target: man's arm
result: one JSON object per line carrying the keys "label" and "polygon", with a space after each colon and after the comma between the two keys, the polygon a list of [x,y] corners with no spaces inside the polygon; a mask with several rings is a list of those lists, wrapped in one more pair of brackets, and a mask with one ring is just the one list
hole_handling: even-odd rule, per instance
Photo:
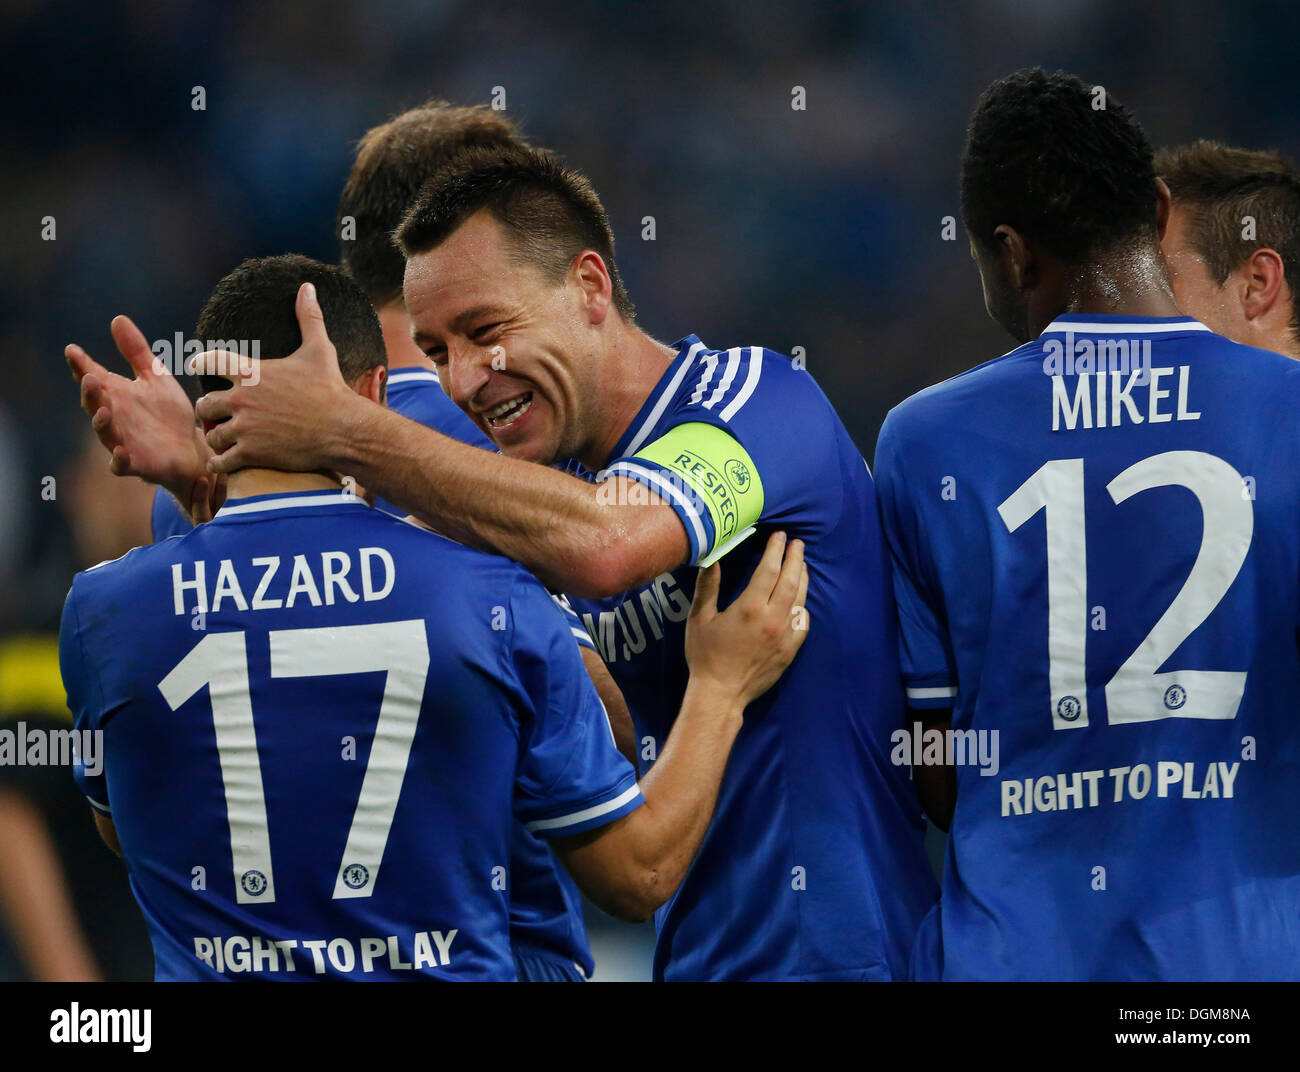
{"label": "man's arm", "polygon": [[[332,470],[353,476],[360,484],[458,541],[503,554],[521,563],[550,588],[599,599],[637,586],[688,560],[690,543],[674,509],[642,486],[619,476],[596,486],[546,467],[489,453],[449,438],[357,396],[344,384],[313,288],[303,285],[296,307],[304,343],[290,358],[260,363],[256,384],[246,383],[201,398],[196,409],[201,419],[221,422],[208,433],[208,443],[218,454],[208,465],[219,473],[255,464],[296,471]],[[218,351],[193,359],[191,369],[219,371],[229,359]]]}
{"label": "man's arm", "polygon": [[6,862],[0,869],[0,913],[5,919],[33,979],[40,981],[98,981],[101,976],[77,918],[64,873],[44,819],[31,803],[16,792],[0,789],[0,859]]}
{"label": "man's arm", "polygon": [[681,709],[660,758],[640,784],[645,804],[610,824],[554,843],[555,850],[582,890],[599,907],[620,919],[646,921],[679,887],[709,827],[730,750],[741,727],[745,707],[774,684],[797,653],[807,634],[807,616],[794,613],[805,604],[808,579],[800,540],[786,545],[784,533],[775,533],[746,589],[722,614],[716,608],[721,569],[716,564],[701,572],[687,625],[686,654],[691,673]]}
{"label": "man's arm", "polygon": [[583,662],[606,712],[617,749],[632,765],[634,769],[638,769],[636,739],[629,709],[622,693],[599,654],[593,648],[579,646]]}
{"label": "man's arm", "polygon": [[117,856],[121,859],[122,851],[113,820],[109,817],[97,812],[92,807],[91,812],[98,832],[105,845]]}

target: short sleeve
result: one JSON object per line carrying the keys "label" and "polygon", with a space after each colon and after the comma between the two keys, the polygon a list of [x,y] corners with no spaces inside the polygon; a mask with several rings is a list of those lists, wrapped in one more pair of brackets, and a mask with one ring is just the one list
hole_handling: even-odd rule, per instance
{"label": "short sleeve", "polygon": [[532,579],[520,579],[511,596],[510,664],[530,711],[520,724],[520,756],[515,785],[515,812],[520,821],[539,838],[560,838],[604,826],[636,809],[644,802],[633,767],[617,752],[609,727],[608,719],[567,626],[546,591]]}
{"label": "short sleeve", "polygon": [[[75,585],[66,598],[59,634],[59,663],[69,708],[74,718],[74,728],[78,735],[100,732],[99,717],[102,713],[102,698],[92,676],[87,669],[83,650],[80,623],[76,605]],[[106,816],[112,816],[101,746],[89,751],[79,750],[73,763],[73,776],[82,792],[94,810]],[[86,763],[88,754],[93,762]]]}
{"label": "short sleeve", "polygon": [[915,508],[907,496],[907,487],[900,470],[900,456],[896,422],[887,420],[879,436],[874,473],[878,495],[881,520],[890,555],[900,634],[900,659],[908,706],[919,710],[952,707],[957,699],[957,676],[942,612],[926,580],[932,573]]}
{"label": "short sleeve", "polygon": [[565,595],[552,592],[551,596],[566,625],[578,646],[596,650],[595,645],[577,613],[574,609]]}
{"label": "short sleeve", "polygon": [[626,454],[610,463],[602,476],[620,475],[648,486],[665,499],[679,515],[690,543],[690,564],[711,565],[751,534],[759,523],[778,525],[807,539],[815,539],[838,521],[841,427],[832,407],[809,373],[792,361],[758,347],[738,347],[727,351],[707,352],[688,367],[667,414],[655,420],[652,433],[641,443],[639,434],[625,447]]}

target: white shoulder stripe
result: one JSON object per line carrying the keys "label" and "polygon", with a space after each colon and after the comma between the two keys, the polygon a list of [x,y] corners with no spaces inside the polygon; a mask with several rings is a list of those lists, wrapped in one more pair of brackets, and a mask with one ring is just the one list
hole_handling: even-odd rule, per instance
{"label": "white shoulder stripe", "polygon": [[616,810],[642,795],[640,787],[634,784],[617,797],[594,806],[557,818],[533,821],[526,824],[526,828],[532,832],[551,830],[579,824]]}
{"label": "white shoulder stripe", "polygon": [[704,408],[711,409],[725,396],[730,389],[736,377],[741,361],[741,348],[737,347],[727,350],[727,364],[725,373],[711,397],[704,404]]}
{"label": "white shoulder stripe", "polygon": [[625,455],[634,455],[644,443],[676,393],[697,355],[704,347],[703,342],[697,342],[691,348],[683,360],[679,369],[660,395],[654,407],[625,451]]}
{"label": "white shoulder stripe", "polygon": [[747,375],[741,390],[721,412],[719,417],[724,421],[730,421],[735,415],[746,403],[755,389],[761,376],[763,357],[761,348],[755,346],[750,348],[750,357]]}
{"label": "white shoulder stripe", "polygon": [[699,403],[708,387],[718,364],[718,358],[716,354],[709,353],[703,359],[706,369],[688,402],[689,405],[694,405]]}
{"label": "white shoulder stripe", "polygon": [[610,467],[607,471],[609,476],[623,475],[637,480],[649,486],[667,500],[680,506],[689,520],[696,539],[696,545],[702,552],[706,546],[706,538],[702,520],[698,509],[686,494],[658,472],[632,462],[622,461]]}

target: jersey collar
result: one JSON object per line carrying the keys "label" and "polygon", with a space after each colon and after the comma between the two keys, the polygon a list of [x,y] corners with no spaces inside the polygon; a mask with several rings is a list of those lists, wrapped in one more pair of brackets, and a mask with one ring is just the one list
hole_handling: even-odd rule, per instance
{"label": "jersey collar", "polygon": [[387,377],[387,382],[390,386],[424,382],[440,384],[440,381],[436,373],[430,370],[415,368],[392,370]]}
{"label": "jersey collar", "polygon": [[1160,318],[1111,314],[1063,314],[1052,321],[1040,335],[1071,333],[1082,335],[1108,335],[1112,334],[1133,335],[1149,335],[1182,332],[1211,332],[1208,327],[1191,317]]}
{"label": "jersey collar", "polygon": [[698,355],[707,351],[704,343],[695,335],[688,335],[672,345],[677,354],[645,402],[616,445],[607,461],[632,455],[644,445],[652,434],[654,428],[667,410]]}
{"label": "jersey collar", "polygon": [[214,517],[214,521],[243,515],[267,513],[294,509],[360,506],[369,509],[365,501],[354,492],[341,491],[307,491],[269,494],[228,499]]}

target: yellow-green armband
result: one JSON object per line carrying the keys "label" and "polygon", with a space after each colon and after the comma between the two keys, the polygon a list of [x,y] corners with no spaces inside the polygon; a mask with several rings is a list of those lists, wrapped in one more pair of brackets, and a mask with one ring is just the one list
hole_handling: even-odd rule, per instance
{"label": "yellow-green armband", "polygon": [[609,470],[646,484],[667,500],[681,517],[691,543],[692,561],[703,567],[712,564],[751,534],[764,508],[764,491],[757,467],[742,445],[725,430],[705,422],[691,422],[672,427],[665,435],[642,448],[635,456],[618,460]]}

